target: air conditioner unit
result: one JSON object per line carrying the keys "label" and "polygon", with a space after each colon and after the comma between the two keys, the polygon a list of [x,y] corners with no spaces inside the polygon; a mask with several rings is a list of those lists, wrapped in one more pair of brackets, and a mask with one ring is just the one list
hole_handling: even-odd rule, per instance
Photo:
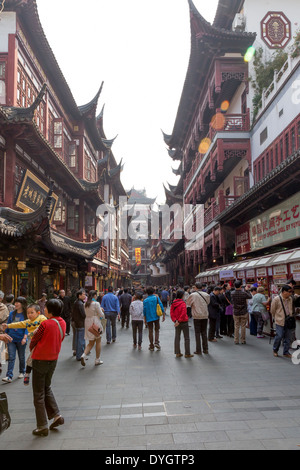
{"label": "air conditioner unit", "polygon": [[238,13],[235,17],[233,23],[233,30],[236,31],[244,31],[245,29],[246,23],[246,19],[244,14]]}

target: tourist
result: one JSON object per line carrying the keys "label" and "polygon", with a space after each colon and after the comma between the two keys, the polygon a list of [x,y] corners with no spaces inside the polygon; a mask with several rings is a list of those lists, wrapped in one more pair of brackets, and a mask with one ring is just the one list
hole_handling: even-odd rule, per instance
{"label": "tourist", "polygon": [[250,318],[249,324],[250,334],[250,335],[257,336],[257,323],[255,315],[253,313],[253,298],[257,293],[257,288],[256,286],[252,286],[250,289],[250,292],[252,296],[252,299],[249,299],[247,303],[247,311]]}
{"label": "tourist", "polygon": [[[136,292],[134,298],[134,299],[130,305],[130,311],[132,328],[133,340],[133,347],[136,348],[138,344],[138,349],[140,350],[142,349],[143,327],[144,322],[143,305],[143,296],[142,292]],[[136,338],[138,333],[138,339]]]}
{"label": "tourist", "polygon": [[[103,364],[103,360],[100,360],[101,348],[101,336],[103,329],[101,319],[104,319],[104,313],[101,307],[99,302],[97,302],[97,291],[91,290],[88,295],[88,298],[86,302],[84,307],[86,316],[85,321],[85,339],[89,342],[85,349],[81,357],[81,362],[82,366],[86,365],[85,361],[95,345],[96,356],[95,361],[95,366]],[[89,330],[93,326],[97,328],[100,334],[96,335]]]}
{"label": "tourist", "polygon": [[120,311],[120,305],[117,296],[113,294],[113,287],[109,285],[107,294],[103,295],[101,306],[103,308],[106,320],[107,320],[106,329],[106,334],[107,344],[109,344],[116,341],[117,334],[116,327],[116,320],[118,315]]}
{"label": "tourist", "polygon": [[13,311],[15,309],[14,300],[14,295],[12,294],[8,294],[5,299],[6,301],[6,306],[8,310],[9,313]]}
{"label": "tourist", "polygon": [[66,335],[68,336],[70,333],[71,313],[72,310],[71,301],[70,297],[65,295],[65,290],[61,289],[59,292],[59,297],[58,297],[63,303],[63,309],[62,318],[65,320],[66,324]]}
{"label": "tourist", "polygon": [[180,349],[180,342],[181,332],[183,332],[184,338],[185,357],[190,358],[194,356],[190,352],[190,343],[188,322],[189,318],[187,314],[187,309],[185,301],[183,299],[185,291],[180,288],[177,292],[177,297],[174,301],[171,306],[170,313],[171,318],[174,323],[175,329],[174,352],[177,358],[183,356]]}
{"label": "tourist", "polygon": [[[28,332],[28,339],[32,339],[33,336],[37,330],[41,323],[48,319],[41,313],[39,304],[32,304],[27,307],[27,319],[23,320],[24,321],[14,322],[4,326],[8,329],[26,329]],[[24,378],[24,385],[29,385],[31,370],[32,372],[32,350],[27,359],[26,364],[26,368]]]}
{"label": "tourist", "polygon": [[84,353],[85,345],[85,324],[86,314],[84,301],[86,297],[86,292],[83,288],[76,292],[76,299],[73,306],[72,314],[71,319],[71,323],[73,331],[73,341],[72,345],[73,349],[73,355],[75,355],[77,361],[81,361],[82,354]]}
{"label": "tourist", "polygon": [[[165,314],[163,306],[158,296],[154,295],[155,289],[151,286],[146,289],[147,294],[147,298],[145,298],[143,305],[143,311],[148,328],[149,332],[149,350],[154,352],[154,348],[161,349],[159,338],[160,324],[160,318],[157,314],[157,304],[158,302],[163,312],[162,321],[165,321]],[[153,331],[155,329],[155,336],[154,338]]]}
{"label": "tourist", "polygon": [[231,298],[233,306],[234,330],[234,342],[237,346],[239,344],[241,339],[241,344],[246,344],[246,328],[248,317],[247,304],[247,300],[252,298],[252,296],[248,289],[243,290],[242,283],[241,281],[236,281],[234,285],[235,289],[231,294]]}
{"label": "tourist", "polygon": [[40,436],[48,436],[48,423],[47,418],[53,421],[50,426],[50,430],[64,424],[64,419],[61,415],[58,406],[51,388],[51,382],[56,366],[62,343],[65,337],[66,328],[66,324],[61,316],[63,308],[62,300],[57,299],[51,299],[47,301],[45,308],[45,315],[48,320],[42,322],[32,339],[30,345],[30,350],[32,351],[33,391],[37,428],[32,431],[33,435]]}
{"label": "tourist", "polygon": [[40,299],[38,300],[37,304],[38,304],[40,308],[40,312],[43,316],[44,315],[44,311],[47,299],[47,295],[46,293],[42,293],[42,295]]}
{"label": "tourist", "polygon": [[[196,348],[195,354],[201,355],[203,350],[204,354],[208,354],[208,340],[207,336],[208,314],[208,306],[210,302],[210,297],[207,293],[202,291],[202,284],[197,282],[194,287],[194,291],[190,293],[190,294],[187,300],[187,306],[190,306],[194,325]],[[202,341],[202,347],[201,344],[201,339]]]}
{"label": "tourist", "polygon": [[163,305],[164,311],[166,312],[168,305],[168,303],[170,299],[169,293],[167,289],[167,287],[164,287],[160,294],[160,298]]}
{"label": "tourist", "polygon": [[[9,316],[10,312],[7,307],[3,302],[5,295],[1,290],[0,293],[0,325],[6,322]],[[14,310],[15,306],[14,308],[11,310]]]}
{"label": "tourist", "polygon": [[266,298],[264,294],[265,288],[261,286],[257,288],[257,293],[253,297],[252,312],[251,312],[254,317],[256,321],[257,327],[257,338],[264,338],[263,331],[263,327],[269,316],[268,312],[266,308],[270,301],[270,297]]}
{"label": "tourist", "polygon": [[[23,379],[25,372],[25,354],[26,346],[27,342],[28,332],[26,328],[16,329],[11,329],[8,328],[4,331],[12,337],[12,341],[7,345],[8,351],[8,367],[6,377],[1,380],[7,383],[11,383],[12,381],[16,357],[16,353],[18,354],[19,364],[19,374],[18,378]],[[7,326],[12,323],[17,322],[23,321],[27,319],[27,303],[25,297],[18,297],[15,302],[15,310],[9,314],[7,321]]]}
{"label": "tourist", "polygon": [[123,293],[120,295],[119,300],[120,308],[121,322],[121,326],[123,329],[126,323],[127,330],[129,327],[129,320],[130,316],[129,311],[130,305],[132,301],[132,297],[128,291],[128,288],[125,288]]}
{"label": "tourist", "polygon": [[213,342],[217,342],[217,339],[215,338],[217,322],[218,324],[220,323],[221,309],[221,304],[219,298],[220,291],[220,287],[218,286],[214,286],[212,287],[212,291],[210,294],[210,302],[208,306],[209,318],[209,322],[208,341]]}
{"label": "tourist", "polygon": [[292,332],[295,328],[295,319],[293,316],[293,297],[292,299],[293,290],[290,285],[283,285],[280,294],[275,297],[272,301],[270,311],[274,319],[276,327],[276,334],[273,345],[273,354],[276,358],[279,356],[278,352],[282,341],[283,343],[283,356],[288,358],[292,357],[289,351],[291,340]]}

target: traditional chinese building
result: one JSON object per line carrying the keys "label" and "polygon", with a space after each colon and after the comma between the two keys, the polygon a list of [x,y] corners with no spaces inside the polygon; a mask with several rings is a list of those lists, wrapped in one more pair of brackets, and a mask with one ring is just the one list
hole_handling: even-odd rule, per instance
{"label": "traditional chinese building", "polygon": [[151,248],[152,244],[151,231],[151,213],[156,200],[156,198],[148,198],[145,190],[138,190],[134,188],[128,191],[128,219],[129,223],[128,228],[128,236],[129,258],[131,262],[132,282],[134,286],[145,286],[155,283],[151,277],[151,271],[150,267],[151,263]]}
{"label": "traditional chinese building", "polygon": [[[185,243],[185,279],[190,282],[196,276],[207,282],[220,282],[219,272],[231,271],[230,277],[236,277],[255,282],[264,273],[264,285],[269,286],[274,282],[272,264],[291,256],[295,262],[298,255],[289,250],[299,247],[299,232],[297,227],[299,196],[297,181],[299,177],[299,92],[297,88],[299,73],[299,25],[293,21],[300,15],[299,6],[295,1],[272,2],[272,11],[268,1],[241,1],[223,0],[219,2],[213,24],[208,23],[196,8],[192,1],[188,0],[191,26],[191,54],[185,81],[172,134],[164,134],[170,157],[179,163],[178,170],[172,170],[180,176],[179,185],[183,185],[183,200],[184,204],[203,205],[203,231]],[[289,249],[288,256],[276,260],[272,257],[266,262],[265,271],[255,271],[253,263],[248,275],[245,269],[245,259],[259,261],[259,257],[277,253]],[[283,282],[297,268],[285,263]],[[268,67],[271,78],[265,87],[260,73]],[[201,245],[196,244],[196,249],[189,249],[201,234]]]}
{"label": "traditional chinese building", "polygon": [[101,220],[96,217],[97,208],[105,202],[106,195],[116,198],[118,193],[126,194],[120,180],[121,165],[117,164],[111,149],[114,140],[106,139],[103,129],[103,114],[96,116],[96,111],[103,83],[93,99],[86,105],[78,106],[58,65],[42,29],[35,0],[6,0],[4,10],[1,14],[1,28],[5,33],[0,36],[0,213],[0,247],[1,289],[6,293],[22,294],[37,299],[44,290],[50,295],[55,288],[74,289],[80,287],[103,289],[109,278],[120,279],[120,253],[100,239],[96,231]]}

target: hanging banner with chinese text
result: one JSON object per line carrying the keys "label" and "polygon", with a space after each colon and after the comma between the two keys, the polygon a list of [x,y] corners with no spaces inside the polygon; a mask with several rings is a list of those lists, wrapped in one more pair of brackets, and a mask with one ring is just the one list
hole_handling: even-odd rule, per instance
{"label": "hanging banner with chinese text", "polygon": [[135,248],[135,256],[136,264],[137,266],[141,265],[141,248]]}

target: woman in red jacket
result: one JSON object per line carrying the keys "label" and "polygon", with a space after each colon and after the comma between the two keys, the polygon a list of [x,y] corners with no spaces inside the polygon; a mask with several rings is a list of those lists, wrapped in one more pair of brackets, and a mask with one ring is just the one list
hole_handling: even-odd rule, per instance
{"label": "woman in red jacket", "polygon": [[172,304],[171,303],[170,315],[175,327],[175,340],[174,345],[175,353],[176,357],[182,357],[183,355],[180,351],[180,342],[181,330],[184,336],[185,354],[185,358],[189,358],[194,356],[190,352],[190,345],[189,330],[188,321],[189,319],[187,313],[186,303],[182,300],[184,295],[184,290],[179,289],[177,292],[176,298]]}
{"label": "woman in red jacket", "polygon": [[32,433],[37,436],[48,436],[48,423],[47,419],[53,419],[50,430],[64,423],[64,419],[60,414],[59,409],[51,388],[51,380],[56,367],[57,361],[61,348],[61,344],[65,336],[66,330],[66,323],[61,317],[63,306],[62,300],[57,299],[52,299],[47,301],[45,308],[45,315],[48,319],[41,324],[32,339],[30,344],[30,348],[32,355],[33,381],[32,381],[37,427]]}

